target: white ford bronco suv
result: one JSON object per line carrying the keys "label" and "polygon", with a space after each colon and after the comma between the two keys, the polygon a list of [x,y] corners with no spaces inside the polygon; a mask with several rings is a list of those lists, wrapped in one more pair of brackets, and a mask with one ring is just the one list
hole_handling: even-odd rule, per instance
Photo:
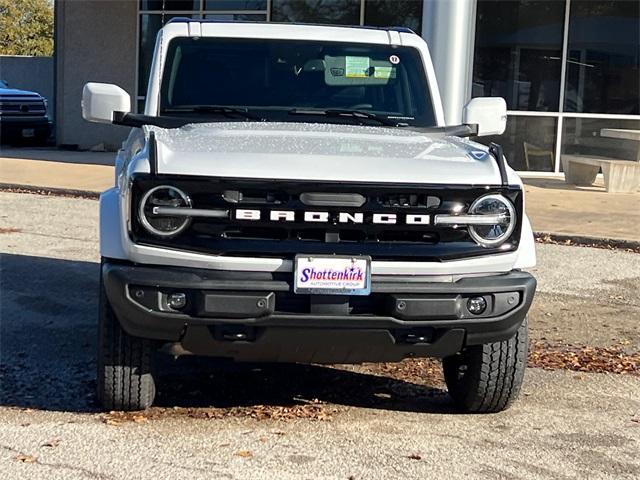
{"label": "white ford bronco suv", "polygon": [[211,356],[245,362],[355,363],[399,361],[409,357],[440,357],[451,397],[463,411],[494,412],[506,408],[518,395],[527,360],[527,315],[536,287],[536,279],[522,270],[535,264],[534,238],[525,212],[522,182],[507,165],[499,145],[484,146],[465,137],[502,134],[506,125],[506,105],[501,98],[475,98],[465,106],[462,125],[446,125],[434,70],[426,43],[408,29],[219,22],[174,19],[158,33],[144,114],[131,113],[130,97],[118,86],[89,82],[83,92],[83,115],[86,120],[134,127],[116,158],[116,185],[100,196],[101,287],[98,366],[98,396],[105,409],[144,409],[153,403],[155,392],[153,357],[156,351]]}

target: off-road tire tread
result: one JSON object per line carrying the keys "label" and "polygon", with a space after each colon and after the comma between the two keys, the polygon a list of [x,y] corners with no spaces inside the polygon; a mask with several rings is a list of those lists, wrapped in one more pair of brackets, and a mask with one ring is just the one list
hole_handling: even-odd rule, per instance
{"label": "off-road tire tread", "polygon": [[132,336],[124,331],[110,306],[101,283],[100,288],[100,308],[98,375],[98,398],[105,410],[120,410],[129,411],[144,410],[152,405],[155,395],[155,385],[153,369],[154,342],[150,340]]}
{"label": "off-road tire tread", "polygon": [[[526,317],[515,335],[508,340],[469,347],[459,354],[443,359],[444,376],[451,396],[458,407],[466,412],[475,413],[488,413],[501,411],[509,407],[518,396],[523,380],[526,367],[528,348],[528,322]],[[466,371],[461,378],[458,372],[461,366],[466,367]]]}

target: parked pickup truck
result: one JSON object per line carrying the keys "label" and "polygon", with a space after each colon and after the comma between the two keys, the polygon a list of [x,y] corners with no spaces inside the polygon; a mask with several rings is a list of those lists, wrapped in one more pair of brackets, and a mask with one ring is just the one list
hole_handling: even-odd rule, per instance
{"label": "parked pickup truck", "polygon": [[50,134],[51,124],[47,114],[47,100],[38,93],[10,88],[5,81],[0,80],[0,140],[13,143],[30,142],[45,143]]}
{"label": "parked pickup truck", "polygon": [[158,35],[143,115],[131,112],[130,96],[115,85],[89,83],[84,87],[82,106],[86,120],[134,127],[117,156],[115,186],[100,195],[101,298],[98,379],[99,397],[105,409],[144,409],[154,402],[154,352],[205,355],[245,362],[291,362],[328,363],[393,362],[412,357],[442,357],[446,384],[455,403],[466,412],[502,411],[517,397],[524,375],[528,344],[527,315],[537,283],[524,269],[535,265],[534,239],[525,211],[523,183],[507,164],[498,145],[484,146],[466,137],[502,134],[506,121],[506,103],[500,98],[473,98],[464,109],[462,125],[446,126],[438,87],[427,44],[410,30],[300,25],[213,22],[176,19],[165,26]]}

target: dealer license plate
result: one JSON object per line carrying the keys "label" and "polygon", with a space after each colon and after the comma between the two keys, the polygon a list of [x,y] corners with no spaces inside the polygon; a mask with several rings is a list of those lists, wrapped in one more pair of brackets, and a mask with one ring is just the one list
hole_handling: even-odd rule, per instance
{"label": "dealer license plate", "polygon": [[328,295],[369,295],[371,290],[371,258],[363,256],[322,256],[298,255],[295,259],[295,273],[294,293]]}
{"label": "dealer license plate", "polygon": [[21,133],[23,138],[33,138],[35,135],[35,129],[22,129],[22,131]]}

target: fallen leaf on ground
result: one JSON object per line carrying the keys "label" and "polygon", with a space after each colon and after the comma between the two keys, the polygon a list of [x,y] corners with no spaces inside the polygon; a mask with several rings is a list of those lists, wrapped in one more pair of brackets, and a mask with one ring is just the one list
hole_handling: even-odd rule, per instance
{"label": "fallen leaf on ground", "polygon": [[415,358],[413,359],[407,359],[400,362],[380,363],[365,363],[361,367],[365,372],[420,385],[424,385],[441,386],[444,381],[442,374],[441,364],[440,360],[432,358]]}
{"label": "fallen leaf on ground", "polygon": [[58,439],[56,438],[42,444],[42,447],[45,447],[54,448],[60,445],[60,439]]}
{"label": "fallen leaf on ground", "polygon": [[21,454],[15,457],[15,459],[21,462],[26,463],[35,463],[37,460],[34,456]]}
{"label": "fallen leaf on ground", "polygon": [[238,452],[237,451],[236,455],[245,458],[251,458],[253,457],[253,453],[251,451],[245,450],[243,450]]}
{"label": "fallen leaf on ground", "polygon": [[114,419],[108,418],[104,419],[103,418],[103,423],[104,423],[111,426],[121,426],[122,424],[122,422]]}
{"label": "fallen leaf on ground", "polygon": [[582,372],[628,374],[640,376],[640,353],[627,353],[622,346],[601,347],[555,345],[542,342],[534,342],[530,348],[528,366],[551,370],[564,369]]}
{"label": "fallen leaf on ground", "polygon": [[414,460],[420,460],[422,459],[421,455],[417,454],[418,453],[414,453],[410,455],[407,458]]}

